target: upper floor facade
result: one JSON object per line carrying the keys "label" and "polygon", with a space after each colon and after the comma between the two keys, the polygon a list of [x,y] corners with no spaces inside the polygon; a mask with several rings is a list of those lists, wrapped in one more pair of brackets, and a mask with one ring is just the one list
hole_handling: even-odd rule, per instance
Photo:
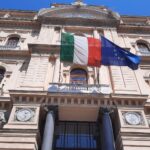
{"label": "upper floor facade", "polygon": [[[113,12],[105,7],[99,6],[95,6],[79,5],[75,3],[71,5],[54,4],[50,8],[42,9],[38,12],[30,11],[4,10],[0,10],[0,69],[1,81],[0,86],[1,92],[1,96],[4,97],[16,96],[18,92],[32,92],[36,95],[37,90],[45,95],[58,93],[62,94],[67,93],[75,93],[80,95],[85,94],[85,95],[94,94],[106,97],[120,97],[121,94],[125,98],[138,96],[140,100],[142,99],[148,102],[150,90],[150,64],[149,60],[150,56],[150,17],[122,16],[115,12]],[[133,53],[141,56],[142,60],[138,69],[134,71],[127,67],[109,66],[102,66],[99,68],[94,67],[82,66],[60,61],[61,32],[69,32],[73,34],[100,39],[101,34],[109,40]],[[118,103],[123,105],[127,102],[118,100]],[[141,105],[140,101],[136,105]]]}

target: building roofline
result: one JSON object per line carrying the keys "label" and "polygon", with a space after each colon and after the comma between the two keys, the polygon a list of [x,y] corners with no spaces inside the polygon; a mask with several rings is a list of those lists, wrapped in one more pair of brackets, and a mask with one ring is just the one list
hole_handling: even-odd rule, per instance
{"label": "building roofline", "polygon": [[5,12],[6,11],[17,12],[30,13],[38,13],[39,10],[23,10],[19,9],[21,10],[17,9],[5,9],[1,8],[3,9],[0,8],[0,11],[4,11]]}
{"label": "building roofline", "polygon": [[[35,13],[39,14],[38,13],[40,10],[41,9],[37,10],[28,10],[14,9],[8,9],[0,8],[0,12],[8,12],[6,11],[10,12],[14,12],[29,13],[34,13],[37,14]],[[124,15],[120,14],[119,14],[121,17],[126,18],[150,18],[150,16],[138,15],[126,15],[122,14]],[[55,3],[50,5],[54,6],[58,5],[59,6],[68,5],[68,6],[72,4],[63,4],[57,3],[59,4]],[[104,6],[90,5],[87,6],[104,8],[109,9],[108,7]]]}
{"label": "building roofline", "polygon": [[119,16],[124,17],[137,18],[150,18],[150,16],[137,15],[121,15]]}

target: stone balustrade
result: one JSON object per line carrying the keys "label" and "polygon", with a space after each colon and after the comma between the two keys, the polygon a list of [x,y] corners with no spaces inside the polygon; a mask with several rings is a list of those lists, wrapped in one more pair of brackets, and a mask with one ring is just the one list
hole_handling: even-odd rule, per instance
{"label": "stone balustrade", "polygon": [[110,94],[112,91],[109,85],[102,84],[98,85],[81,84],[71,84],[55,83],[51,83],[50,85],[49,83],[48,92],[61,93],[87,93],[85,94],[90,93],[95,93],[100,94],[98,93],[105,94]]}
{"label": "stone balustrade", "polygon": [[21,50],[21,47],[20,46],[10,45],[12,46],[8,45],[0,45],[0,50]]}

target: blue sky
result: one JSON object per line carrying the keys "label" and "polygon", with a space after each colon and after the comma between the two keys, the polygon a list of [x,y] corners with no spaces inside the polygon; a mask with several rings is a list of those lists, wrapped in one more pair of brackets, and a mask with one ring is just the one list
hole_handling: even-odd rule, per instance
{"label": "blue sky", "polygon": [[[118,12],[123,15],[135,15],[146,16],[150,16],[150,0],[84,0],[85,3],[95,5],[102,5],[106,6],[110,9],[114,11]],[[51,2],[52,3],[67,3],[69,4],[73,2],[75,0],[0,0],[0,9],[11,9],[28,10],[38,10],[42,8],[48,8]]]}

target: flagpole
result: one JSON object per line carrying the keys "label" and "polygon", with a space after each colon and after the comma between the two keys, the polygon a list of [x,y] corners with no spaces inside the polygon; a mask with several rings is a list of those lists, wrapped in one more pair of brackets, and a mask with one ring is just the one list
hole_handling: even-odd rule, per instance
{"label": "flagpole", "polygon": [[100,80],[99,75],[100,75],[99,72],[99,67],[96,67],[97,75],[97,80],[98,86],[100,84]]}

